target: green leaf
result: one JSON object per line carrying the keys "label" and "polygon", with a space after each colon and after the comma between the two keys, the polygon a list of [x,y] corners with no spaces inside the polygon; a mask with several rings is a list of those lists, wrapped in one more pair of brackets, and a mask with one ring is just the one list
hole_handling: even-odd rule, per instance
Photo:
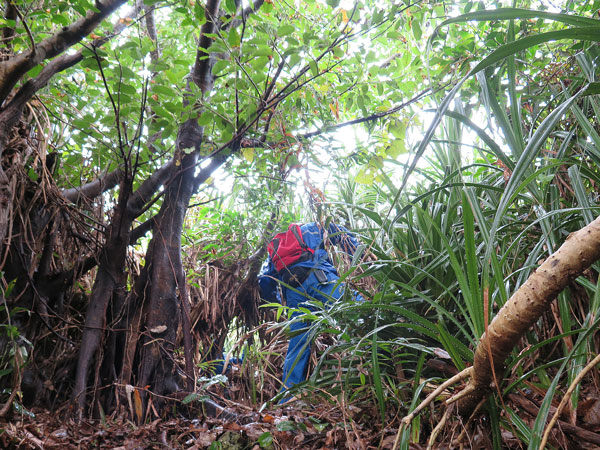
{"label": "green leaf", "polygon": [[252,163],[254,159],[255,151],[255,149],[253,148],[244,148],[240,150],[244,158],[250,163]]}
{"label": "green leaf", "polygon": [[212,73],[215,75],[218,75],[222,73],[226,69],[230,66],[230,62],[227,60],[218,60],[214,65],[212,69]]}
{"label": "green leaf", "polygon": [[234,0],[226,0],[225,3],[225,8],[229,13],[234,14],[236,13],[237,9],[236,1]]}
{"label": "green leaf", "polygon": [[591,95],[595,95],[600,94],[600,82],[591,82],[593,83],[589,83],[589,84],[582,95],[586,96]]}
{"label": "green leaf", "polygon": [[43,68],[44,67],[40,64],[39,64],[35,66],[27,72],[27,75],[32,78],[36,77],[41,71]]}
{"label": "green leaf", "polygon": [[282,421],[277,423],[276,427],[278,431],[294,431],[299,429],[299,424],[295,422],[290,420],[285,420],[287,421]]}
{"label": "green leaf", "polygon": [[287,24],[289,25],[284,25],[280,26],[277,30],[277,34],[279,37],[283,37],[293,33],[295,31],[295,27],[292,25]]}
{"label": "green leaf", "polygon": [[37,173],[35,172],[33,168],[29,168],[28,173],[28,175],[31,180],[35,182],[37,182],[37,181],[39,177]]}
{"label": "green leaf", "polygon": [[317,63],[315,60],[310,60],[309,63],[309,67],[311,72],[314,77],[317,77],[319,73],[319,71]]}
{"label": "green leaf", "polygon": [[355,179],[356,182],[360,184],[370,185],[373,184],[373,183],[375,176],[371,169],[367,168],[361,168]]}
{"label": "green leaf", "polygon": [[273,52],[273,51],[270,47],[265,45],[257,46],[255,50],[251,52],[251,55],[256,56],[268,56],[266,57],[272,56]]}
{"label": "green leaf", "polygon": [[265,1],[262,5],[260,10],[266,14],[267,14],[271,13],[273,10],[273,4],[270,2]]}
{"label": "green leaf", "polygon": [[461,23],[469,21],[491,21],[521,19],[531,19],[538,18],[556,21],[580,27],[590,26],[594,27],[598,27],[598,20],[582,16],[578,16],[556,13],[551,13],[538,10],[532,10],[516,8],[500,8],[492,10],[483,10],[465,14],[446,20],[435,28],[434,37],[439,29],[453,23]]}
{"label": "green leaf", "polygon": [[386,150],[386,154],[390,157],[395,159],[396,158],[400,155],[408,152],[408,150],[405,144],[404,139],[395,139]]}
{"label": "green leaf", "polygon": [[294,53],[290,55],[288,63],[289,67],[291,68],[293,67],[300,62],[301,58],[298,53]]}
{"label": "green leaf", "polygon": [[559,40],[584,40],[597,42],[600,41],[600,27],[596,26],[591,27],[587,26],[586,27],[574,28],[537,34],[503,45],[493,52],[470,71],[470,75],[476,73],[501,61],[505,58],[509,56],[543,43]]}
{"label": "green leaf", "polygon": [[241,38],[237,30],[237,28],[233,28],[229,30],[228,40],[228,44],[233,48],[237,48],[240,47],[241,42]]}
{"label": "green leaf", "polygon": [[418,41],[421,39],[422,35],[422,31],[420,21],[416,19],[413,19],[411,23],[411,29],[416,40]]}
{"label": "green leaf", "polygon": [[161,85],[155,85],[152,87],[152,91],[158,94],[160,94],[168,97],[172,97],[179,98],[179,94],[173,89],[167,86]]}
{"label": "green leaf", "polygon": [[183,405],[184,404],[188,404],[194,401],[201,401],[208,400],[209,396],[196,393],[192,393],[188,395],[182,400]]}
{"label": "green leaf", "polygon": [[68,18],[62,15],[58,14],[57,15],[53,15],[51,19],[52,22],[61,26],[66,26],[70,25],[70,22]]}
{"label": "green leaf", "polygon": [[257,441],[260,446],[260,447],[265,448],[271,446],[273,443],[273,438],[271,433],[269,432],[263,432],[259,437]]}
{"label": "green leaf", "polygon": [[202,2],[196,1],[194,5],[194,15],[196,19],[196,26],[200,26],[206,23],[205,10],[206,9],[202,6]]}

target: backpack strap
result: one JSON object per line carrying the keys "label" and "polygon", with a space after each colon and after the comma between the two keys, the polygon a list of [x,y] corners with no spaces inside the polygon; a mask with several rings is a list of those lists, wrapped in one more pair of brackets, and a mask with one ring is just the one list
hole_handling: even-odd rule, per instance
{"label": "backpack strap", "polygon": [[298,242],[302,249],[306,251],[310,251],[309,247],[307,246],[302,237],[300,234],[300,228],[298,225],[294,224],[290,226],[290,230]]}

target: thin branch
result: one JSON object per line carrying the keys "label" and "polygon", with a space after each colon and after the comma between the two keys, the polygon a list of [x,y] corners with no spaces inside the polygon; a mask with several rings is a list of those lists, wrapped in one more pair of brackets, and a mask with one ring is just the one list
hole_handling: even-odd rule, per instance
{"label": "thin branch", "polygon": [[551,430],[558,420],[561,413],[567,403],[571,399],[571,395],[576,388],[589,371],[596,367],[596,365],[600,364],[600,355],[597,355],[577,376],[572,382],[556,410],[552,418],[548,424],[545,431],[541,442],[538,448],[542,450],[547,447],[546,446]]}
{"label": "thin branch", "polygon": [[130,179],[129,169],[130,171],[129,160],[125,154],[120,121],[120,103],[116,103],[108,84],[102,64],[102,61],[95,48],[91,48],[98,67],[105,90],[109,98],[115,117],[115,122],[117,133],[117,137],[119,145],[119,150],[122,158],[125,163],[125,178]]}
{"label": "thin branch", "polygon": [[[46,64],[37,77],[27,81],[17,92],[10,102],[0,111],[0,124],[2,124],[2,129],[0,129],[0,153],[3,146],[3,137],[8,136],[8,131],[17,123],[21,116],[24,106],[36,93],[39,90],[46,86],[51,78],[56,74],[69,68],[80,62],[83,58],[83,48],[73,54],[64,54],[54,59]],[[95,49],[101,46],[109,40],[123,31],[127,26],[125,21],[119,21],[115,26],[114,33],[109,36],[93,40],[91,48]],[[141,5],[141,0],[140,0],[133,9],[126,14],[127,17],[133,16],[134,18],[139,13]],[[0,63],[0,73],[2,72]]]}
{"label": "thin branch", "polygon": [[249,16],[254,13],[258,11],[264,2],[264,0],[255,0],[253,4],[249,6],[242,10],[240,14],[235,17],[241,17],[234,19],[230,22],[229,29],[238,27],[240,24],[244,23]]}
{"label": "thin branch", "polygon": [[31,46],[31,50],[30,50],[32,55],[35,54],[35,41],[32,34],[30,29],[25,20],[23,16],[17,7],[17,6],[10,2],[13,7],[16,14],[21,21],[23,25],[30,40]]}
{"label": "thin branch", "polygon": [[323,127],[315,131],[298,136],[301,139],[307,139],[351,125],[377,120],[395,113],[408,106],[420,100],[431,93],[431,89],[429,88],[421,92],[411,99],[394,107],[382,112],[344,122],[339,124]]}
{"label": "thin branch", "polygon": [[448,387],[455,383],[471,376],[472,372],[472,367],[468,367],[461,372],[447,380],[439,386],[432,392],[428,396],[424,401],[420,404],[409,414],[402,419],[402,424],[409,425],[416,415],[431,403],[442,392]]}

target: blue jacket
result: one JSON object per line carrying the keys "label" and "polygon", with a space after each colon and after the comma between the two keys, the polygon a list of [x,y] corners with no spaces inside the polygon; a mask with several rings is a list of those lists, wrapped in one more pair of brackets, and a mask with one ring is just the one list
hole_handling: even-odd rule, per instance
{"label": "blue jacket", "polygon": [[[312,268],[316,270],[319,269],[338,278],[339,276],[337,271],[334,267],[324,246],[324,235],[322,227],[316,223],[312,222],[301,226],[302,235],[306,245],[315,251],[313,259],[297,263],[292,266]],[[270,257],[263,264],[261,271],[258,276],[258,282],[262,298],[269,302],[276,301],[281,301],[277,287],[281,278],[278,274]],[[328,230],[328,238],[329,242],[348,254],[353,255],[358,246],[358,242],[352,233],[343,226],[330,223]]]}

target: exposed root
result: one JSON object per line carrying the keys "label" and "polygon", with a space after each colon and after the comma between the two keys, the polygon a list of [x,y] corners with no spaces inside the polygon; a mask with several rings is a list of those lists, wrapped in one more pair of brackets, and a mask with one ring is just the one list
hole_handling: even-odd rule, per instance
{"label": "exposed root", "polygon": [[408,415],[402,419],[402,424],[409,425],[417,414],[418,414],[431,403],[432,403],[437,396],[445,389],[455,383],[471,376],[472,371],[472,367],[467,367],[459,373],[443,383],[437,388],[422,402]]}
{"label": "exposed root", "polygon": [[446,399],[446,404],[449,405],[472,393],[475,389],[475,386],[469,385],[464,389],[453,396],[447,400]]}
{"label": "exposed root", "polygon": [[458,437],[456,438],[455,442],[460,444],[461,448],[463,447],[462,441],[463,442],[466,433],[470,424],[477,415],[485,403],[486,399],[482,399],[474,409],[472,413],[467,421]]}
{"label": "exposed root", "polygon": [[446,424],[448,418],[450,413],[450,408],[446,408],[446,409],[441,420],[440,421],[433,430],[430,437],[428,441],[427,450],[431,450],[433,449],[433,445],[437,437]]}

